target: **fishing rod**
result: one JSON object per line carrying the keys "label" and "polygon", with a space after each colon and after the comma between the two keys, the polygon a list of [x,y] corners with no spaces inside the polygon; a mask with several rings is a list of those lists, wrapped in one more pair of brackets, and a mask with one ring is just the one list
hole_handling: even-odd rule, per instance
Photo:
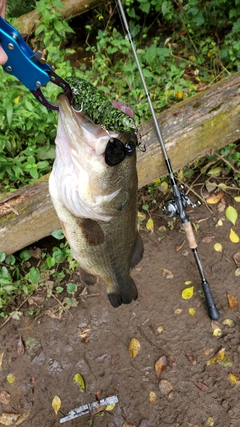
{"label": "fishing rod", "polygon": [[121,0],[116,0],[120,13],[133,53],[138,69],[152,116],[157,135],[168,171],[172,186],[174,198],[165,209],[165,213],[169,216],[172,216],[176,213],[178,213],[185,231],[189,246],[193,253],[197,266],[202,282],[202,286],[207,305],[208,313],[211,320],[216,320],[221,316],[216,306],[211,290],[210,286],[205,277],[203,269],[198,254],[196,241],[191,223],[185,212],[184,207],[187,204],[191,204],[190,200],[185,195],[181,193],[176,182],[171,165],[164,143],[162,135],[148,90],[143,73],[133,41],[126,16],[123,7]]}

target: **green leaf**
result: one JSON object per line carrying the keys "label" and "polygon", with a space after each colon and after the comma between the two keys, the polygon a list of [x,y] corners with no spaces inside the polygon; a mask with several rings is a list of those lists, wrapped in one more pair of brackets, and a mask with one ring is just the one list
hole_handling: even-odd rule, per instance
{"label": "green leaf", "polygon": [[64,288],[60,286],[56,287],[56,292],[60,294],[61,293],[63,292]]}
{"label": "green leaf", "polygon": [[4,262],[4,261],[6,257],[6,253],[4,252],[0,252],[0,262]]}
{"label": "green leaf", "polygon": [[30,251],[26,249],[22,251],[21,250],[20,257],[21,259],[26,261],[30,259],[31,258]]}
{"label": "green leaf", "polygon": [[51,234],[51,237],[52,235],[55,239],[59,240],[62,240],[64,237],[64,233],[63,235],[62,229],[56,229],[58,230],[54,230]]}
{"label": "green leaf", "polygon": [[72,283],[68,283],[67,285],[66,283],[67,291],[67,292],[71,294],[76,292],[77,288],[76,284]]}
{"label": "green leaf", "polygon": [[235,208],[231,206],[228,206],[227,210],[226,208],[226,216],[229,221],[234,225],[235,225],[238,217],[238,214]]}
{"label": "green leaf", "polygon": [[78,385],[79,387],[81,392],[85,391],[85,383],[83,378],[81,374],[77,373],[76,375],[75,373],[74,380],[73,378],[74,383]]}
{"label": "green leaf", "polygon": [[34,267],[31,267],[30,271],[29,271],[25,277],[26,277],[26,278],[30,283],[35,285],[38,284],[40,276],[40,273],[38,269]]}

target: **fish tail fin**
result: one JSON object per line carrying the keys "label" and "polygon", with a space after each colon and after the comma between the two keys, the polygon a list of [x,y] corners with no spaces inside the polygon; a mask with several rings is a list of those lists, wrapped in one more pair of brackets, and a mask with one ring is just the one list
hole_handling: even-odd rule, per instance
{"label": "fish tail fin", "polygon": [[129,277],[129,281],[128,286],[123,289],[122,289],[117,293],[112,293],[108,294],[109,302],[110,300],[111,305],[115,308],[123,304],[130,304],[134,299],[135,301],[138,297],[138,291],[136,286],[135,283],[131,277]]}

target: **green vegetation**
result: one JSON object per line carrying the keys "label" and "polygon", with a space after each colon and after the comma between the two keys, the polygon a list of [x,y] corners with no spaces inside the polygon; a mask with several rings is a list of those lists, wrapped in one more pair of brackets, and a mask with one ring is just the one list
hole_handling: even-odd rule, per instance
{"label": "green vegetation", "polygon": [[[131,31],[156,112],[160,112],[163,108],[188,97],[205,87],[210,83],[240,69],[240,0],[187,1],[175,0],[125,0],[124,4],[128,17]],[[8,1],[8,18],[13,18],[36,7],[41,17],[36,24],[35,34],[28,41],[32,49],[48,48],[48,60],[62,78],[73,75],[85,78],[104,92],[110,100],[123,100],[134,108],[137,124],[146,121],[150,115],[140,79],[128,41],[125,37],[114,3],[108,3],[82,16],[77,21],[64,22],[59,11],[62,6],[59,0],[24,1],[18,4],[12,0]],[[40,105],[26,88],[18,81],[0,70],[0,193],[12,191],[37,179],[51,170],[55,152],[54,142],[57,123],[57,114]],[[55,292],[61,293],[60,281],[75,268],[67,243],[61,243],[59,247],[53,249],[51,255],[43,251],[38,266],[31,264],[32,259],[28,248],[15,256],[0,255],[0,308],[4,317],[4,308],[14,297],[24,293],[27,297],[39,287],[44,287],[46,275],[55,281]],[[231,145],[210,158],[204,159],[195,166],[202,169],[202,173],[206,173],[208,163],[215,161],[218,167],[228,169],[232,166],[237,180],[239,179],[240,156],[237,145]],[[156,208],[156,192],[160,190],[164,192],[167,188],[167,179],[148,188],[149,198],[142,207],[145,212]],[[49,83],[43,90],[45,97],[55,102],[58,90],[55,85]],[[189,177],[195,169],[184,171],[185,177]],[[68,289],[71,295],[74,288],[70,282]],[[81,25],[81,37],[77,38],[79,25]],[[71,66],[77,55],[77,67]],[[66,271],[62,268],[65,261],[69,266]]]}

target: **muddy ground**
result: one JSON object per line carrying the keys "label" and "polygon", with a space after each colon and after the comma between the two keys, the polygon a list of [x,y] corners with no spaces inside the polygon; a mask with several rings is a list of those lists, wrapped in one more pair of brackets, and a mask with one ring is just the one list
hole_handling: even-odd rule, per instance
{"label": "muddy ground", "polygon": [[[230,309],[226,293],[232,294],[240,303],[240,279],[235,275],[236,265],[232,257],[239,249],[239,245],[228,240],[230,229],[239,230],[239,219],[235,227],[226,219],[224,213],[219,213],[216,205],[211,205],[212,213],[204,204],[190,212],[191,220],[200,225],[197,234],[198,250],[206,276],[211,286],[220,314],[219,325],[212,325],[207,313],[205,302],[201,294],[201,282],[193,256],[186,243],[181,247],[185,239],[178,219],[173,230],[155,231],[153,235],[146,230],[141,231],[145,249],[144,258],[132,274],[139,291],[139,299],[130,305],[115,309],[109,304],[103,283],[89,289],[88,297],[81,296],[82,288],[76,272],[74,279],[79,286],[77,297],[78,306],[63,313],[61,321],[50,317],[43,311],[57,303],[53,298],[43,304],[41,316],[35,319],[28,314],[29,307],[27,303],[22,308],[24,314],[20,321],[11,319],[0,331],[1,353],[4,349],[1,374],[1,390],[10,393],[10,403],[1,404],[0,412],[22,414],[30,411],[28,417],[21,425],[32,427],[51,427],[60,425],[60,418],[74,408],[115,394],[119,401],[112,411],[103,411],[94,415],[89,414],[61,424],[68,426],[120,427],[125,426],[148,427],[199,427],[203,426],[226,427],[239,427],[240,414],[239,385],[230,381],[229,374],[240,377],[240,347],[239,336],[240,314],[238,306]],[[155,370],[155,363],[162,355],[167,357],[168,367],[158,379]],[[207,361],[222,348],[226,348],[224,364],[214,363],[207,366]],[[136,338],[142,346],[135,359],[129,355],[129,345],[132,338]],[[76,373],[81,373],[86,385],[85,393],[72,381]],[[56,394],[61,398],[62,407],[56,416],[52,408],[52,399]],[[188,286],[194,286],[194,296],[187,300],[182,299],[182,290]],[[16,350],[20,336],[25,344],[24,354]],[[216,242],[222,243],[223,252],[216,252],[213,247]],[[10,373],[15,376],[15,381],[10,385],[5,378]],[[213,336],[213,330],[219,326],[221,336]],[[220,217],[224,219],[222,226],[215,227]],[[227,200],[240,211],[238,204],[231,199]],[[233,320],[232,325],[224,324],[227,319]],[[195,308],[195,314],[190,314],[189,308]],[[86,337],[80,336],[83,331],[87,333]],[[165,274],[167,268],[172,274]],[[161,218],[162,224],[168,223]]]}

